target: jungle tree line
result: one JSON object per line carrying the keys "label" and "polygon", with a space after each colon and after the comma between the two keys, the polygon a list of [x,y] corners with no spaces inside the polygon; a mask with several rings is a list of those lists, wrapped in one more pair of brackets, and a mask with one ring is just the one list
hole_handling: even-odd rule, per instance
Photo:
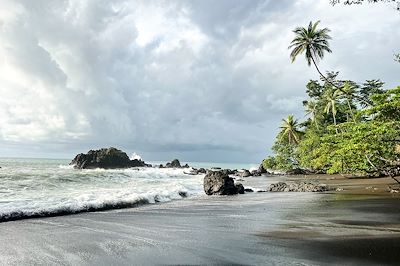
{"label": "jungle tree line", "polygon": [[303,168],[330,173],[354,173],[372,176],[387,175],[395,176],[400,172],[400,87],[389,90],[383,89],[384,83],[378,79],[368,80],[362,83],[358,83],[350,80],[340,80],[338,72],[327,72],[324,76],[316,63],[323,58],[326,52],[332,52],[329,46],[329,28],[318,29],[319,22],[311,23],[305,28],[299,27],[294,30],[295,37],[288,48],[292,50],[290,55],[292,62],[300,55],[304,54],[308,65],[313,65],[320,75],[320,80],[310,80],[306,87],[308,98],[302,102],[308,119],[301,122],[291,115],[282,121],[281,129],[272,148],[274,155],[266,158],[263,163],[264,168],[286,170],[297,168]]}

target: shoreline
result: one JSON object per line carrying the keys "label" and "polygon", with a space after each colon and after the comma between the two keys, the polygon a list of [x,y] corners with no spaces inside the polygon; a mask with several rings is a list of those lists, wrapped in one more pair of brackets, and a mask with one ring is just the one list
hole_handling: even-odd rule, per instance
{"label": "shoreline", "polygon": [[279,193],[253,193],[231,196],[210,196],[150,205],[135,208],[77,214],[69,216],[61,216],[42,219],[29,219],[0,224],[0,264],[57,264],[104,265],[115,264],[128,265],[133,263],[143,265],[190,265],[197,264],[238,265],[299,264],[297,263],[335,265],[339,262],[369,265],[376,263],[393,265],[400,259],[400,255],[396,251],[399,246],[400,232],[400,206],[397,198],[379,197],[368,195],[368,200],[357,197],[337,198],[338,193]]}

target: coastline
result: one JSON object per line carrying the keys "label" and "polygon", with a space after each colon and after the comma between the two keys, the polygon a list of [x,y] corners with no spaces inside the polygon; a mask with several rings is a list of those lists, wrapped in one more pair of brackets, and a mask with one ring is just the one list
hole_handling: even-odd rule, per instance
{"label": "coastline", "polygon": [[[287,176],[285,180],[319,180],[331,185],[341,185],[345,190],[320,193],[299,193],[295,192],[255,193],[232,196],[205,196],[133,208],[36,219],[29,219],[4,223],[0,223],[0,263],[5,265],[26,264],[54,264],[105,265],[109,264],[172,265],[180,264],[191,265],[197,264],[226,265],[317,264],[335,265],[340,263],[372,265],[377,264],[394,264],[400,260],[398,252],[400,235],[400,212],[398,193],[383,192],[387,179],[346,179],[336,176],[319,176]],[[252,177],[244,179],[244,184],[265,180],[270,177]],[[370,186],[377,186],[378,190],[365,189]]]}

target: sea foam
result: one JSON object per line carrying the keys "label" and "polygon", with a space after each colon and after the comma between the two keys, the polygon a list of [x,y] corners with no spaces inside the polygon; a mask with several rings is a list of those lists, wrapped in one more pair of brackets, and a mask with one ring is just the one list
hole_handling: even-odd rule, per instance
{"label": "sea foam", "polygon": [[8,221],[26,218],[62,215],[83,212],[135,207],[139,205],[171,201],[194,196],[203,195],[202,183],[203,175],[185,175],[183,169],[134,168],[105,170],[106,169],[78,170],[69,166],[49,163],[49,165],[22,167],[14,169],[5,176],[0,176],[0,221]]}

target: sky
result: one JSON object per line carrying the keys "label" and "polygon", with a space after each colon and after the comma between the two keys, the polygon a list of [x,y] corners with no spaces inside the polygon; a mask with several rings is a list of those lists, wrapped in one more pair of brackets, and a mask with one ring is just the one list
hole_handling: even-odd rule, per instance
{"label": "sky", "polygon": [[319,67],[324,71],[340,71],[340,78],[362,82],[367,79],[381,78],[389,88],[399,85],[400,64],[393,61],[393,53],[400,51],[400,13],[388,4],[345,6],[341,5],[331,6],[328,0],[252,0],[135,1],[115,0],[0,0],[0,157],[73,158],[74,154],[98,148],[114,146],[130,153],[137,152],[146,161],[170,160],[176,158],[186,161],[258,163],[269,154],[282,119],[293,113],[300,120],[305,118],[301,102],[305,99],[305,86],[309,79],[318,79],[318,73],[301,58],[291,63],[288,49],[295,27],[308,25],[309,21],[321,20],[321,27],[331,28],[331,54],[326,55]]}

